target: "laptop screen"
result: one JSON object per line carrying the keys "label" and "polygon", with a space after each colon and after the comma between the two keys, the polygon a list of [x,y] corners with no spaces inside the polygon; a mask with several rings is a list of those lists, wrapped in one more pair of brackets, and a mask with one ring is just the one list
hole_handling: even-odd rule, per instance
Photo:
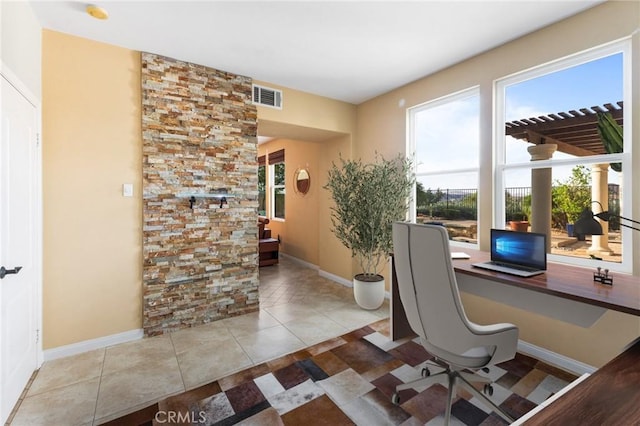
{"label": "laptop screen", "polygon": [[491,260],[494,261],[510,263],[538,269],[542,270],[546,270],[546,235],[541,233],[519,232],[496,229],[491,229]]}

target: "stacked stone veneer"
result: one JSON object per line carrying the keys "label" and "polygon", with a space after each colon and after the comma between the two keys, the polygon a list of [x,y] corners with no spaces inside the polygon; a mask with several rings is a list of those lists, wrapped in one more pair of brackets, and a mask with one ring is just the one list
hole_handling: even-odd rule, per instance
{"label": "stacked stone veneer", "polygon": [[[251,79],[205,67],[143,52],[142,56],[143,204],[143,326],[145,335],[150,336],[258,310],[257,177],[257,111],[251,100]],[[191,209],[188,196],[216,193],[223,188],[231,195],[222,209],[219,201],[211,198],[197,198]]]}

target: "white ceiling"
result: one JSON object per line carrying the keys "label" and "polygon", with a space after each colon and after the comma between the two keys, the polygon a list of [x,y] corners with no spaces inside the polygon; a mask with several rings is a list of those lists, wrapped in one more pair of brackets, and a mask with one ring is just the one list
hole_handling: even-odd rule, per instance
{"label": "white ceiling", "polygon": [[108,10],[109,19],[101,22],[85,13],[86,2],[70,1],[30,1],[43,27],[131,49],[159,54],[250,77],[254,79],[357,104],[596,5],[604,0],[530,1],[458,1],[454,0],[428,1],[241,1],[149,1],[97,0],[95,4]]}

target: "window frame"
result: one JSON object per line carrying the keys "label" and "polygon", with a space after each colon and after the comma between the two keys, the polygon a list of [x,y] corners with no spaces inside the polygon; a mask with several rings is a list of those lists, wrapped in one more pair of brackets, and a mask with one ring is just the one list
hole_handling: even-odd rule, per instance
{"label": "window frame", "polygon": [[[574,166],[580,164],[587,165],[603,163],[621,162],[623,169],[630,170],[632,163],[632,61],[631,38],[627,37],[583,51],[495,80],[493,86],[494,113],[493,136],[493,167],[492,174],[494,178],[493,190],[494,194],[493,217],[492,227],[503,228],[506,219],[505,204],[505,172],[516,170],[528,170],[558,166]],[[622,53],[623,117],[623,153],[598,155],[574,158],[542,160],[531,162],[506,163],[506,145],[505,124],[506,88],[511,85],[580,65],[605,57]],[[607,268],[614,271],[630,273],[633,266],[633,237],[631,229],[621,227],[622,239],[622,259],[620,263],[606,262]],[[633,203],[632,173],[622,173],[621,197],[625,200],[621,207],[620,216],[631,217],[631,210]],[[550,261],[594,268],[603,265],[601,261],[585,258],[553,254],[549,253],[547,257]]]}
{"label": "window frame", "polygon": [[[457,91],[411,107],[407,108],[407,151],[412,158],[417,159],[416,138],[415,126],[416,126],[415,118],[416,114],[432,108],[444,105],[469,98],[476,97],[478,102],[478,115],[480,118],[481,112],[481,92],[479,84]],[[418,167],[417,160],[414,161],[413,168],[414,185],[412,190],[412,194],[416,194],[417,178],[424,176],[449,175],[469,173],[475,173],[477,177],[477,182],[476,203],[477,207],[476,216],[476,221],[479,227],[480,221],[480,206],[482,201],[480,187],[480,180],[481,166],[480,162],[481,138],[480,123],[478,123],[478,161],[476,167],[455,168],[430,172],[417,172]],[[417,197],[411,197],[409,213],[409,221],[413,223],[417,223]],[[450,240],[450,245],[479,249],[479,233],[476,243],[467,243],[459,241]]]}
{"label": "window frame", "polygon": [[[285,153],[284,148],[270,153],[267,157],[269,164],[269,179],[268,177],[269,186],[268,190],[269,194],[269,219],[279,222],[284,222],[286,217],[286,198],[284,199],[283,213],[284,217],[280,217],[276,216],[276,190],[282,189],[284,197],[286,197],[286,181],[287,169],[285,161]],[[279,164],[282,164],[284,177],[281,184],[276,185],[275,178],[276,173],[275,166]]]}

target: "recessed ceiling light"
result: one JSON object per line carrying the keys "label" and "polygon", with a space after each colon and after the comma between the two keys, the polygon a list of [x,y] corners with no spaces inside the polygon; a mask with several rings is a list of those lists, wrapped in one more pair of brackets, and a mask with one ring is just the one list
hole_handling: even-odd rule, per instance
{"label": "recessed ceiling light", "polygon": [[95,5],[87,5],[86,8],[86,12],[91,16],[97,19],[104,20],[108,19],[108,12],[104,9]]}

